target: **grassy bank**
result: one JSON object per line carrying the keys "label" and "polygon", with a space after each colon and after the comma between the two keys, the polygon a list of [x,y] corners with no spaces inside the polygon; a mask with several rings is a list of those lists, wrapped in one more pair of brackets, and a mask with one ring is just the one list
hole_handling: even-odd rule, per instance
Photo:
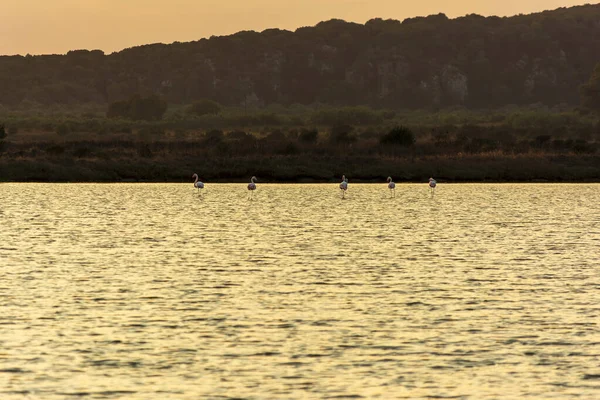
{"label": "grassy bank", "polygon": [[188,182],[193,172],[199,172],[206,182],[229,182],[248,181],[250,176],[255,175],[263,182],[338,182],[343,172],[355,182],[384,182],[386,176],[392,175],[397,182],[426,182],[429,176],[434,176],[441,182],[527,182],[538,181],[561,182],[583,182],[600,181],[600,157],[536,157],[469,157],[458,159],[427,159],[411,160],[364,157],[352,160],[344,159],[339,160],[314,158],[304,158],[296,156],[280,156],[266,159],[254,157],[239,159],[225,159],[214,162],[200,162],[190,159],[177,161],[155,160],[106,161],[82,159],[63,161],[49,159],[39,160],[24,159],[12,160],[0,160],[0,173],[3,181],[74,182],[129,182],[133,181]]}
{"label": "grassy bank", "polygon": [[600,126],[597,117],[567,111],[538,109],[477,112],[459,109],[430,112],[408,112],[370,109],[362,107],[341,108],[297,107],[246,112],[234,109],[225,110],[222,114],[199,117],[187,115],[184,108],[172,108],[161,121],[134,121],[105,118],[97,108],[73,110],[13,110],[0,113],[0,122],[6,126],[4,138],[0,138],[0,181],[154,181],[187,182],[192,173],[198,172],[204,181],[245,181],[254,174],[263,182],[336,182],[344,173],[354,181],[384,181],[389,174],[397,181],[423,181],[433,175],[441,181],[465,182],[474,181],[600,181]]}
{"label": "grassy bank", "polygon": [[337,150],[332,154],[294,150],[294,154],[269,154],[258,149],[242,154],[217,154],[194,142],[167,142],[163,143],[125,142],[118,152],[99,143],[94,146],[89,142],[73,142],[31,147],[26,151],[20,150],[0,157],[0,181],[95,181],[100,182],[145,181],[188,182],[192,173],[198,172],[203,180],[210,182],[246,181],[253,175],[257,175],[262,182],[336,182],[343,173],[351,177],[352,181],[383,182],[388,175],[392,175],[397,182],[422,182],[432,175],[439,180],[452,182],[493,181],[507,182],[516,181],[600,181],[600,155],[588,154],[533,152],[518,154],[501,152],[442,154],[435,155],[415,154],[414,149],[401,149],[406,154],[390,154],[370,152],[366,148],[358,149]]}

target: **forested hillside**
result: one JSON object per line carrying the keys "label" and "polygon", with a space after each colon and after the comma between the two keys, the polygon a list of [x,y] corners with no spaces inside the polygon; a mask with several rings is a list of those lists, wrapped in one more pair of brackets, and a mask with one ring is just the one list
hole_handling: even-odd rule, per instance
{"label": "forested hillside", "polygon": [[0,57],[0,105],[10,108],[34,104],[73,104],[90,103],[107,104],[139,95],[158,94],[171,104],[188,104],[199,99],[211,99],[228,106],[245,105],[255,107],[277,103],[282,105],[323,103],[333,105],[364,105],[393,108],[421,108],[460,105],[470,108],[492,108],[513,104],[578,105],[580,101],[580,86],[589,80],[595,65],[600,61],[600,5],[589,5],[534,14],[503,18],[472,15],[450,20],[443,14],[401,21],[374,19],[363,25],[333,20],[298,29],[294,32],[273,29],[262,32],[240,32],[234,35],[200,40],[196,42],[146,45],[107,55],[99,51],[72,51],[65,55]]}

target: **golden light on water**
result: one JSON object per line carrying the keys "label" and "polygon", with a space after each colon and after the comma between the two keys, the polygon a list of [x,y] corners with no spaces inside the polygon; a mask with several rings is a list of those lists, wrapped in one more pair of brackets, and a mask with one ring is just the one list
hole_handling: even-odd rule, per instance
{"label": "golden light on water", "polygon": [[0,398],[77,396],[111,399],[250,397],[294,399],[357,396],[368,398],[423,398],[431,396],[465,398],[593,398],[597,392],[599,332],[597,314],[598,260],[595,256],[600,239],[599,185],[463,185],[439,184],[432,199],[426,184],[398,184],[392,200],[386,185],[358,185],[351,178],[346,200],[340,200],[338,185],[270,185],[259,182],[254,200],[249,201],[246,184],[209,184],[202,196],[189,184],[3,184],[0,193],[0,344]]}

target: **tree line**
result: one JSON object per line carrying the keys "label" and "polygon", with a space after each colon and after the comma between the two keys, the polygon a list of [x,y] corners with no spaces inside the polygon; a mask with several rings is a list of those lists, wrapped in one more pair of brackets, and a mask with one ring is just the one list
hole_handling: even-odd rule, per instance
{"label": "tree line", "polygon": [[[494,108],[512,104],[579,105],[579,89],[588,79],[598,61],[600,46],[600,5],[587,5],[533,14],[503,18],[472,15],[451,19],[442,14],[402,21],[373,19],[362,25],[335,19],[292,31],[270,29],[259,33],[250,31],[186,43],[158,44],[135,47],[107,55],[100,51],[77,50],[61,55],[0,57],[0,104],[6,107],[23,107],[37,105],[98,103],[106,105],[129,100],[133,96],[159,96],[170,104],[191,104],[202,99],[209,99],[225,106],[262,107],[272,104],[292,105],[321,103],[336,106],[365,105],[398,109],[436,108],[460,105],[469,108]],[[114,109],[119,114],[130,112]]]}

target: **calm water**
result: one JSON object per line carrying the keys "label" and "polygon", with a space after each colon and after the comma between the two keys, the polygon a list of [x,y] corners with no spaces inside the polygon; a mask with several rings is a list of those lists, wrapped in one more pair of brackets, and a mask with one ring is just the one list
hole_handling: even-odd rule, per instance
{"label": "calm water", "polygon": [[361,185],[350,182],[348,200],[340,200],[337,185],[259,185],[255,199],[249,202],[244,184],[209,184],[203,198],[188,184],[0,184],[0,399],[67,399],[203,399],[242,398],[267,399],[376,398],[600,398],[600,185],[440,185],[432,199],[426,185],[398,185],[396,198],[391,199],[385,185]]}

